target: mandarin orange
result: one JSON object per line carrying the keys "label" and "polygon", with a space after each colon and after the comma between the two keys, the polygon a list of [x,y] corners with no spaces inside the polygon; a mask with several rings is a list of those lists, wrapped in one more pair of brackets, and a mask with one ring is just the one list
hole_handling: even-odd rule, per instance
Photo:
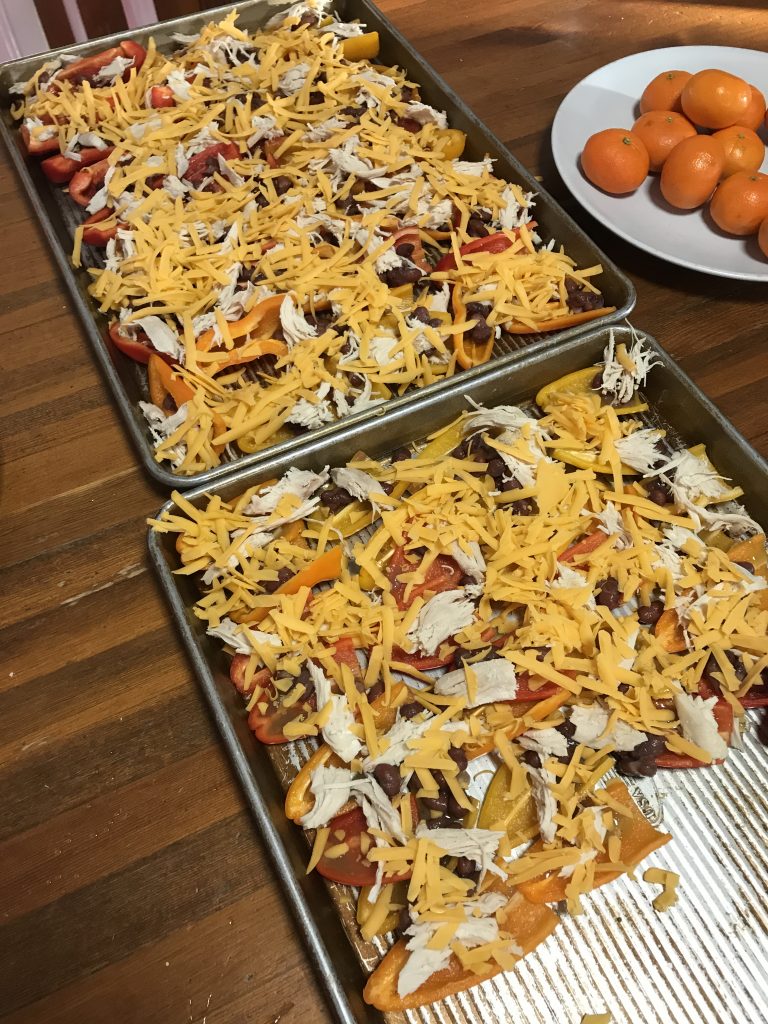
{"label": "mandarin orange", "polygon": [[723,145],[725,153],[725,165],[723,171],[723,177],[727,177],[738,171],[755,171],[759,169],[765,156],[765,146],[757,134],[748,127],[738,126],[732,126],[713,133],[713,137],[719,139]]}
{"label": "mandarin orange", "polygon": [[721,177],[725,161],[723,144],[713,136],[696,135],[683,140],[672,150],[662,169],[660,181],[661,191],[667,202],[678,209],[693,209],[705,203],[712,193]]}
{"label": "mandarin orange", "polygon": [[714,221],[722,230],[731,234],[742,236],[757,233],[762,222],[768,215],[768,175],[752,172],[739,171],[724,180],[718,187],[711,199],[709,210]]}
{"label": "mandarin orange", "polygon": [[680,97],[685,84],[692,76],[690,72],[677,70],[663,72],[656,76],[646,87],[641,96],[639,105],[641,113],[645,113],[657,110],[681,112]]}
{"label": "mandarin orange", "polygon": [[611,194],[624,194],[634,191],[647,176],[649,168],[649,157],[646,148],[640,139],[631,131],[616,128],[603,130],[591,136],[587,141],[581,155],[581,165],[585,175],[593,184]]}
{"label": "mandarin orange", "polygon": [[727,72],[717,69],[708,69],[697,73],[685,84],[681,96],[681,103],[683,111],[690,120],[699,126],[711,129],[721,129],[739,123],[752,102],[751,88],[744,80]]}
{"label": "mandarin orange", "polygon": [[746,112],[742,116],[739,123],[756,131],[761,125],[766,112],[766,102],[764,94],[753,85],[750,85],[751,95],[751,100]]}
{"label": "mandarin orange", "polygon": [[758,244],[763,254],[768,258],[768,216],[762,222],[759,228],[758,235]]}
{"label": "mandarin orange", "polygon": [[660,171],[669,154],[680,141],[697,134],[694,127],[683,115],[671,110],[665,111],[650,111],[640,116],[631,129],[641,140],[648,151],[651,173]]}

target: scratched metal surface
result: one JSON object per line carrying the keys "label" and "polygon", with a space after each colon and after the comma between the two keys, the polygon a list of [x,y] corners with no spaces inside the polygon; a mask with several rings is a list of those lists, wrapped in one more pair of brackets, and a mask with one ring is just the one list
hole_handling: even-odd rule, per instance
{"label": "scratched metal surface", "polygon": [[[452,998],[403,1014],[380,1014],[363,1005],[360,995],[366,974],[376,965],[388,942],[363,943],[356,930],[354,891],[303,873],[309,849],[302,831],[286,821],[282,808],[283,793],[314,747],[310,741],[269,749],[257,743],[245,725],[242,703],[228,679],[228,661],[217,642],[209,640],[190,610],[198,595],[190,578],[171,575],[177,561],[172,539],[150,532],[150,552],[206,697],[340,1020],[363,1024],[579,1024],[582,1014],[609,1011],[614,1024],[763,1024],[768,1016],[768,857],[768,750],[754,738],[755,716],[750,712],[743,750],[732,750],[724,766],[685,772],[661,772],[651,780],[627,780],[633,795],[652,824],[672,833],[674,840],[642,863],[637,880],[620,879],[584,899],[585,912],[576,919],[564,915],[553,935],[515,968]],[[609,330],[601,329],[571,341],[555,352],[523,353],[514,375],[498,371],[410,409],[409,415],[385,415],[378,423],[358,425],[339,435],[332,446],[317,444],[295,464],[307,469],[346,463],[358,449],[379,456],[406,442],[420,439],[453,419],[472,400],[488,405],[525,402],[548,381],[600,360]],[[768,466],[651,338],[664,364],[652,372],[646,392],[650,422],[666,427],[674,447],[704,441],[717,469],[745,487],[747,509],[765,527],[768,523]],[[228,500],[262,480],[282,474],[293,462],[283,457],[262,470],[242,469],[213,489],[200,488],[186,496],[195,505],[213,492]],[[661,866],[681,874],[679,904],[662,915],[650,906],[659,889],[638,880],[647,866]],[[617,327],[616,340],[629,340],[629,329]]]}
{"label": "scratched metal surface", "polygon": [[[83,215],[62,189],[49,184],[35,160],[28,160],[20,149],[19,137],[10,114],[10,85],[27,79],[44,62],[64,51],[58,50],[0,65],[0,132],[46,235],[94,353],[146,471],[165,486],[188,488],[217,480],[229,474],[235,466],[261,466],[274,457],[290,453],[295,456],[314,438],[330,438],[352,422],[368,421],[380,414],[380,407],[246,456],[242,455],[211,470],[182,477],[156,462],[139,401],[146,400],[146,373],[106,339],[107,320],[97,309],[87,292],[87,265],[97,265],[101,258],[94,249],[86,255],[83,268],[77,271],[70,264],[73,234]],[[636,296],[633,284],[583,231],[420,56],[369,0],[337,0],[333,8],[346,20],[359,19],[381,34],[383,61],[406,68],[411,79],[420,84],[425,101],[447,111],[451,125],[464,130],[468,137],[467,158],[480,160],[486,153],[495,158],[495,173],[538,194],[536,209],[538,229],[545,241],[554,237],[581,266],[603,265],[599,283],[607,303],[617,311],[605,319],[618,321],[627,316],[634,306]],[[212,20],[219,20],[234,8],[229,5],[131,32],[131,37],[143,43],[152,35],[160,48],[172,45],[172,32],[193,32]],[[550,347],[590,329],[590,324],[544,335],[521,336],[509,342],[496,341],[492,365],[510,365],[519,349]],[[290,4],[263,0],[248,0],[238,5],[242,27],[255,29]],[[455,377],[388,402],[389,407],[404,409],[427,394],[439,393],[452,383]],[[125,37],[124,32],[64,49],[69,53],[93,53]],[[463,379],[474,379],[488,367],[461,372]]]}

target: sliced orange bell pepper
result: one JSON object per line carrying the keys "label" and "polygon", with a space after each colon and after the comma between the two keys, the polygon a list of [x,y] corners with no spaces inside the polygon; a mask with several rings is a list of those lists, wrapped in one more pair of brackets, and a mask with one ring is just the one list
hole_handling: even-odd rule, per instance
{"label": "sliced orange bell pepper", "polygon": [[687,650],[684,632],[677,612],[673,609],[667,609],[661,615],[654,628],[654,635],[659,641],[662,647],[669,653],[680,653]]}
{"label": "sliced orange bell pepper", "polygon": [[[165,400],[169,394],[178,408],[193,398],[194,392],[192,388],[165,359],[153,352],[147,361],[148,385],[151,401],[161,409],[165,409]],[[214,437],[225,432],[226,426],[223,419],[217,414],[212,415]],[[219,452],[223,451],[224,445],[213,445],[214,451]]]}
{"label": "sliced orange bell pepper", "polygon": [[[613,779],[605,788],[612,798],[627,808],[632,813],[618,818],[618,829],[621,840],[621,853],[622,863],[634,868],[648,855],[668,842],[672,836],[657,831],[649,823],[633,800],[625,784],[621,780]],[[525,898],[536,905],[557,902],[566,898],[566,889],[571,879],[562,877],[557,873],[551,872],[547,874],[519,884],[518,888]],[[624,870],[609,870],[595,875],[595,889],[619,877]],[[607,853],[598,853],[595,859],[598,864],[606,863],[608,859]],[[544,843],[539,840],[531,848],[530,852],[536,852],[544,848]]]}
{"label": "sliced orange bell pepper", "polygon": [[603,307],[603,308],[576,313],[541,322],[535,327],[509,322],[503,325],[505,331],[512,334],[529,334],[563,329],[571,327],[614,312],[617,307]]}
{"label": "sliced orange bell pepper", "polygon": [[591,553],[608,540],[608,535],[601,530],[597,530],[592,533],[587,535],[567,548],[558,558],[558,562],[569,562],[579,556]]}
{"label": "sliced orange bell pepper", "polygon": [[[504,968],[497,964],[483,974],[476,973],[463,967],[457,956],[452,956],[447,967],[431,976],[414,992],[404,997],[398,995],[397,982],[401,971],[409,956],[405,939],[400,939],[387,953],[366,984],[363,995],[366,1002],[384,1012],[395,1012],[418,1007],[453,995],[501,972]],[[559,922],[558,916],[547,907],[530,903],[517,891],[500,882],[490,888],[510,893],[507,905],[501,913],[501,925],[526,955],[547,938]]]}
{"label": "sliced orange bell pepper", "polygon": [[[270,339],[280,325],[279,310],[286,295],[277,295],[268,297],[259,302],[240,320],[228,324],[229,335],[232,340],[252,334],[256,335],[256,340]],[[197,347],[202,351],[208,351],[213,347],[216,331],[212,329],[201,334],[197,341]]]}
{"label": "sliced orange bell pepper", "polygon": [[169,394],[179,408],[194,397],[194,392],[190,385],[183,380],[169,363],[159,355],[153,353],[148,358],[148,385],[151,401],[162,410],[166,399]]}
{"label": "sliced orange bell pepper", "polygon": [[[296,822],[313,807],[313,797],[308,794],[312,774],[317,766],[326,765],[342,766],[342,762],[327,744],[323,744],[302,767],[290,785],[286,795],[285,813],[289,820]],[[371,707],[377,732],[383,733],[389,730],[394,723],[398,707],[407,699],[409,691],[406,685],[398,682],[392,689],[388,703],[383,694],[372,703]]]}
{"label": "sliced orange bell pepper", "polygon": [[[329,549],[307,566],[281,585],[274,591],[274,595],[294,595],[305,586],[311,588],[321,583],[336,579],[341,575],[343,557],[342,546],[338,545]],[[236,621],[243,623],[259,623],[269,614],[270,608],[261,607],[253,610],[243,615],[238,615]]]}
{"label": "sliced orange bell pepper", "polygon": [[[478,344],[467,340],[466,333],[453,335],[453,343],[459,365],[464,369],[470,369],[475,366],[483,364],[490,359],[495,341],[495,335],[492,329],[491,334],[487,342]],[[452,306],[456,322],[463,323],[466,319],[466,308],[463,300],[462,289],[459,284],[455,284],[453,288]]]}
{"label": "sliced orange bell pepper", "polygon": [[208,370],[213,376],[225,369],[252,361],[264,355],[270,355],[283,356],[287,354],[288,348],[284,342],[274,339],[259,339],[240,346],[236,346],[230,350],[222,350],[223,360],[208,364]]}

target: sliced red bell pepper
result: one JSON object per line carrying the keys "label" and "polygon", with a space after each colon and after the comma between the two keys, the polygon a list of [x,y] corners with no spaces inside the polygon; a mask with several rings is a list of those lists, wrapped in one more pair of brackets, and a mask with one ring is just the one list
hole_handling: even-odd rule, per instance
{"label": "sliced red bell pepper", "polygon": [[432,656],[421,654],[417,652],[411,653],[406,652],[400,647],[396,645],[392,647],[392,661],[407,665],[419,671],[428,671],[449,665],[453,662],[455,647],[451,646],[450,650],[442,657],[438,654]]}
{"label": "sliced red bell pepper", "polygon": [[279,158],[275,156],[275,151],[282,145],[285,140],[284,135],[277,138],[266,140],[262,143],[262,149],[266,160],[269,166],[274,169],[280,166],[281,162]]}
{"label": "sliced red bell pepper", "polygon": [[[165,358],[154,350],[148,337],[142,330],[138,329],[136,339],[128,338],[122,335],[120,322],[115,321],[110,325],[109,332],[110,337],[115,346],[123,353],[139,363],[147,364],[153,354],[165,363]],[[159,383],[155,392],[155,397],[160,396]],[[161,392],[164,398],[165,391]]]}
{"label": "sliced red bell pepper", "polygon": [[418,227],[414,225],[408,225],[395,232],[392,249],[397,249],[398,246],[408,244],[413,246],[413,251],[408,259],[418,267],[425,274],[429,274],[432,269],[426,258]]}
{"label": "sliced red bell pepper", "polygon": [[[475,239],[461,246],[459,250],[462,257],[476,253],[501,253],[512,246],[514,239],[509,237],[506,233],[499,232],[480,238]],[[433,269],[440,272],[457,269],[457,262],[453,252],[449,252],[441,258]]]}
{"label": "sliced red bell pepper", "polygon": [[358,681],[363,680],[364,674],[361,664],[357,657],[354,643],[352,639],[348,637],[343,637],[336,641],[334,647],[334,661],[349,667],[355,680]]}
{"label": "sliced red bell pepper", "polygon": [[274,745],[286,743],[291,741],[283,732],[285,726],[307,712],[315,709],[316,699],[313,693],[306,701],[298,701],[289,708],[274,700],[269,701],[266,710],[262,711],[256,706],[250,712],[247,719],[248,727],[252,730],[259,741],[267,745]]}
{"label": "sliced red bell pepper", "polygon": [[[372,885],[376,882],[377,866],[362,853],[361,839],[364,834],[369,836],[371,846],[375,845],[368,832],[364,813],[358,805],[338,815],[328,823],[331,830],[327,846],[332,846],[338,843],[346,843],[348,850],[339,857],[331,858],[324,855],[320,858],[316,869],[320,875],[332,881],[355,886]],[[389,884],[409,879],[412,873],[410,870],[401,874],[384,876],[384,883]],[[412,813],[414,822],[418,821],[418,811],[415,799],[411,796]],[[343,839],[336,838],[336,832],[343,832]]]}
{"label": "sliced red bell pepper", "polygon": [[48,179],[57,184],[63,184],[70,181],[75,174],[82,168],[87,167],[107,158],[113,152],[113,147],[100,149],[92,147],[82,149],[79,153],[80,160],[75,160],[60,153],[45,159],[41,162],[41,168]]}
{"label": "sliced red bell pepper", "polygon": [[[44,139],[39,139],[32,135],[26,125],[22,125],[20,129],[20,134],[26,151],[29,155],[36,156],[47,154],[60,152],[60,145],[58,132],[50,138]],[[53,123],[51,117],[44,117],[40,119],[47,124]]]}
{"label": "sliced red bell pepper", "polygon": [[608,540],[608,535],[601,530],[597,530],[585,536],[570,546],[558,556],[558,562],[569,562],[579,556],[591,553],[601,546]]}
{"label": "sliced red bell pepper", "polygon": [[141,45],[133,40],[129,39],[127,40],[122,40],[119,45],[123,55],[128,58],[132,58],[134,62],[133,66],[138,74],[146,58],[146,49]]}
{"label": "sliced red bell pepper", "polygon": [[86,207],[103,185],[108,170],[110,166],[108,159],[103,159],[91,165],[78,170],[70,180],[69,189],[70,197],[79,205]]}
{"label": "sliced red bell pepper", "polygon": [[747,694],[740,698],[740,702],[744,708],[754,708],[768,706],[768,684],[758,684],[751,687]]}
{"label": "sliced red bell pepper", "polygon": [[167,86],[153,86],[149,92],[149,106],[153,108],[167,108],[176,106],[176,100],[172,89]]}
{"label": "sliced red bell pepper", "polygon": [[427,571],[424,581],[413,585],[407,601],[404,596],[408,585],[397,578],[401,574],[418,570],[419,562],[412,562],[407,555],[404,547],[398,546],[394,550],[388,563],[386,573],[392,588],[392,593],[398,606],[401,610],[409,606],[415,597],[423,595],[427,591],[437,593],[457,588],[462,577],[462,571],[453,559],[445,555],[438,555]]}
{"label": "sliced red bell pepper", "polygon": [[199,185],[208,177],[220,171],[218,160],[219,155],[226,160],[236,159],[239,155],[239,148],[233,143],[217,143],[208,147],[190,158],[188,166],[183,176],[186,181],[193,185]]}
{"label": "sliced red bell pepper", "polygon": [[[677,753],[666,749],[655,757],[655,763],[659,768],[670,769],[689,769],[707,767],[724,763],[724,759],[718,759],[711,762],[703,762],[688,755]],[[725,699],[719,698],[713,707],[713,714],[717,723],[719,735],[729,744],[733,730],[734,718],[733,708]],[[704,700],[716,694],[714,689],[706,680],[702,680],[699,689],[699,694]]]}
{"label": "sliced red bell pepper", "polygon": [[[117,221],[113,221],[112,225],[108,227],[99,227],[101,223],[113,216],[114,212],[111,208],[106,208],[88,217],[83,223],[83,242],[96,247],[105,247],[109,241],[115,237],[119,225]],[[120,348],[122,339],[113,338],[114,343]],[[145,358],[138,361],[146,362]],[[121,349],[129,354],[125,348]],[[112,327],[110,327],[110,335],[112,332]]]}
{"label": "sliced red bell pepper", "polygon": [[544,682],[536,689],[531,688],[530,683],[531,677],[528,672],[523,672],[517,676],[517,690],[514,702],[520,702],[531,703],[551,697],[560,692],[560,688],[555,683],[549,682]]}
{"label": "sliced red bell pepper", "polygon": [[229,668],[230,679],[239,693],[244,696],[250,696],[257,690],[264,688],[269,684],[271,677],[270,669],[264,668],[255,672],[249,685],[246,681],[246,670],[250,659],[250,655],[235,654]]}

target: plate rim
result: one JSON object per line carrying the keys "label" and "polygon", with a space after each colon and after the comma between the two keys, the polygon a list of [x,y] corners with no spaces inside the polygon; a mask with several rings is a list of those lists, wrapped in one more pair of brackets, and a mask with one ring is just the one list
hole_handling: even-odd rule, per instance
{"label": "plate rim", "polygon": [[768,52],[750,48],[709,44],[694,44],[654,48],[637,51],[609,62],[594,70],[573,85],[561,101],[554,116],[550,132],[550,141],[554,163],[561,178],[570,193],[585,210],[609,230],[634,246],[669,263],[711,276],[754,283],[768,283],[768,261],[764,272],[735,272],[720,268],[715,268],[669,254],[630,234],[612,219],[608,219],[591,201],[585,189],[575,188],[573,182],[581,183],[566,164],[562,150],[558,143],[558,126],[563,120],[565,107],[574,92],[609,69],[641,57],[692,51],[729,51],[735,55],[748,54],[763,58],[768,65]]}

